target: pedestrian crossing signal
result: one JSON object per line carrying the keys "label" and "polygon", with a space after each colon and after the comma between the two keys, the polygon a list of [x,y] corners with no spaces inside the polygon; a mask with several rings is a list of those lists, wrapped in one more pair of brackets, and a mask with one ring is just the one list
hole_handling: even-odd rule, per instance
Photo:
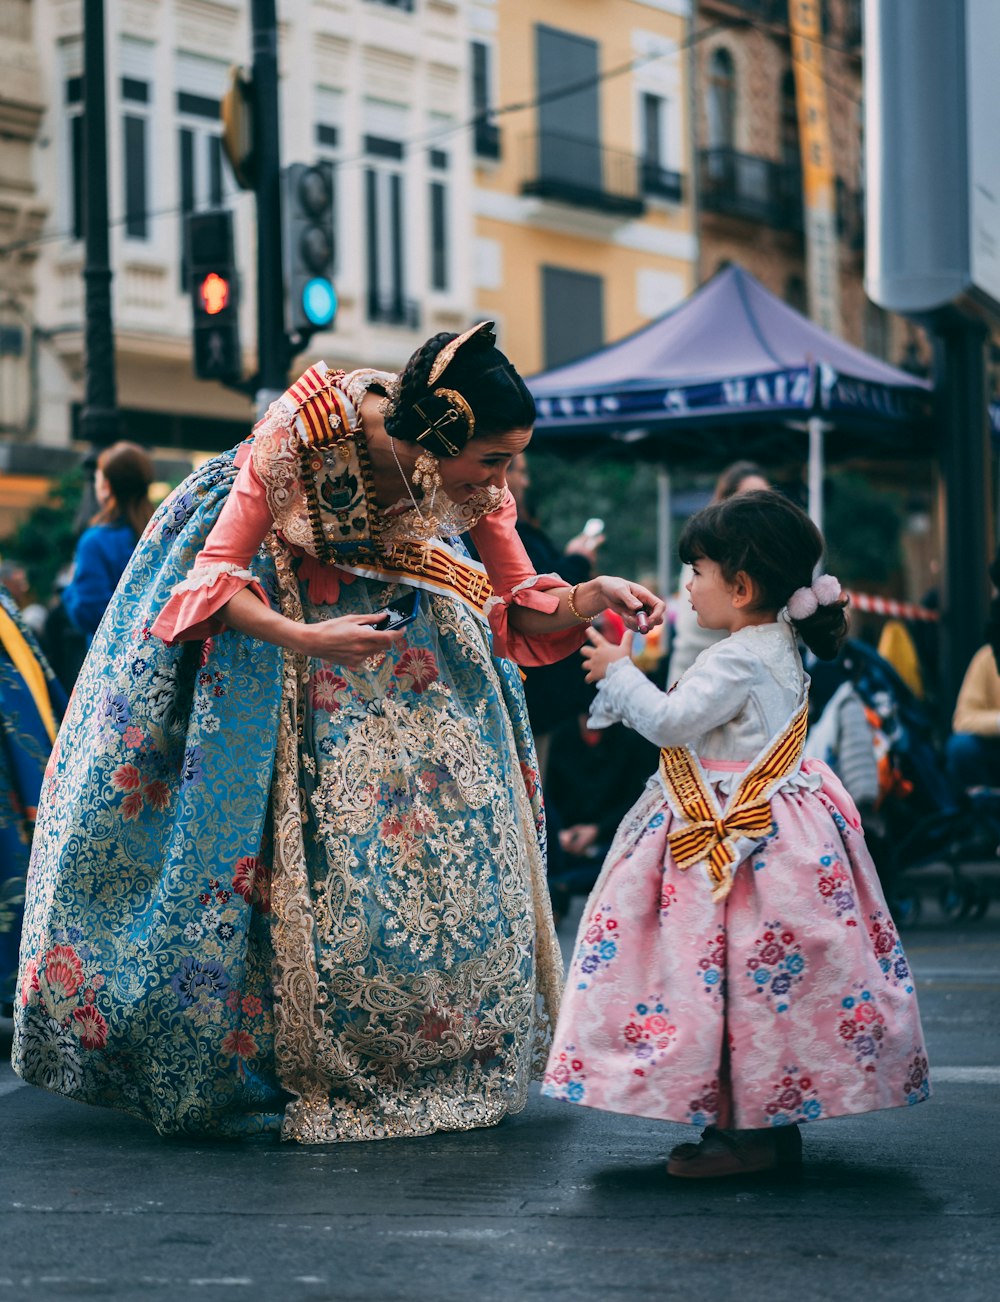
{"label": "pedestrian crossing signal", "polygon": [[221,209],[189,214],[186,219],[185,259],[193,311],[193,369],[197,378],[235,384],[242,380],[242,362],[239,333],[238,288],[234,258],[233,221],[231,212]]}
{"label": "pedestrian crossing signal", "polygon": [[206,313],[213,316],[223,311],[228,304],[230,295],[230,286],[229,281],[215,272],[210,272],[200,283],[199,290],[202,304]]}

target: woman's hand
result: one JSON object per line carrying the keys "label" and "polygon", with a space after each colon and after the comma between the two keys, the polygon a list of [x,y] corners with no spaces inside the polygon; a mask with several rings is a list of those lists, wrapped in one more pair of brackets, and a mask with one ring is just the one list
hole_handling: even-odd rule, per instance
{"label": "woman's hand", "polygon": [[385,615],[381,613],[342,616],[315,623],[297,625],[294,650],[306,655],[352,669],[362,668],[367,657],[384,654],[404,636],[402,631],[391,632],[379,630],[376,626],[385,622]]}
{"label": "woman's hand", "polygon": [[622,618],[627,628],[638,632],[637,613],[645,611],[648,629],[663,624],[666,609],[664,601],[642,585],[615,576],[599,576],[585,583],[578,585],[575,603],[581,615],[595,616],[606,609],[612,610]]}
{"label": "woman's hand", "polygon": [[626,633],[619,646],[612,643],[591,627],[587,631],[587,637],[590,644],[583,647],[580,652],[586,671],[585,679],[587,683],[597,683],[604,678],[610,665],[616,661],[631,657],[632,637],[631,633]]}

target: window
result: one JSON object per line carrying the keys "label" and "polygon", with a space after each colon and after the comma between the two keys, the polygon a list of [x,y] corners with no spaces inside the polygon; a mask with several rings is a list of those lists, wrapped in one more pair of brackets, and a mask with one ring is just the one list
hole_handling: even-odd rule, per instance
{"label": "window", "polygon": [[601,277],[565,268],[543,266],[542,271],[543,322],[544,338],[544,367],[549,368],[588,354],[601,347],[604,341],[603,320],[603,281]]}
{"label": "window", "polygon": [[539,133],[538,170],[541,178],[596,192],[603,190],[598,88],[599,78],[599,48],[597,42],[573,33],[539,24],[535,27],[537,89],[540,99],[538,110]]}
{"label": "window", "polygon": [[342,93],[338,91],[317,86],[316,97],[316,119],[315,136],[317,160],[331,163],[330,177],[332,185],[332,203],[334,234],[334,272],[339,271],[341,258],[338,183],[337,166],[343,145],[343,120]]}
{"label": "window", "polygon": [[[225,199],[219,99],[183,91],[177,94],[180,205],[183,216],[193,211],[222,206]],[[186,223],[182,222],[181,286],[187,290],[187,269],[184,248],[184,231]]]}
{"label": "window", "polygon": [[123,155],[124,163],[125,231],[128,238],[148,239],[148,182],[147,153],[148,109],[150,98],[149,82],[124,76],[121,82],[121,96],[125,109],[123,116],[124,146]]}
{"label": "window", "polygon": [[429,166],[433,170],[429,188],[430,228],[430,283],[432,290],[442,292],[450,289],[448,222],[448,194],[446,173],[449,161],[447,152],[433,148],[429,152]]}
{"label": "window", "polygon": [[483,41],[471,41],[472,65],[472,103],[474,118],[474,151],[478,157],[496,159],[500,157],[500,131],[491,118],[490,112],[494,102],[493,49]]}
{"label": "window", "polygon": [[68,193],[70,197],[69,212],[69,229],[74,239],[82,239],[84,232],[84,195],[83,190],[84,176],[83,139],[83,101],[82,76],[73,76],[65,80],[65,100],[68,132],[67,137]]}
{"label": "window", "polygon": [[[371,163],[365,169],[365,192],[367,247],[368,315],[370,321],[404,324],[407,318],[407,307],[405,295],[405,255],[403,219],[404,178],[399,168]],[[403,144],[369,136],[365,140],[365,148],[369,154],[382,159],[403,159]]]}
{"label": "window", "polygon": [[667,167],[667,124],[668,100],[662,96],[645,91],[641,98],[641,152],[643,190],[647,194],[678,201],[682,194],[680,175]]}
{"label": "window", "polygon": [[782,161],[785,167],[797,170],[801,165],[799,129],[794,72],[789,69],[784,74],[781,84],[780,107],[780,136]]}
{"label": "window", "polygon": [[707,93],[708,146],[712,149],[731,149],[735,147],[736,84],[734,62],[731,54],[725,47],[714,50],[710,60]]}

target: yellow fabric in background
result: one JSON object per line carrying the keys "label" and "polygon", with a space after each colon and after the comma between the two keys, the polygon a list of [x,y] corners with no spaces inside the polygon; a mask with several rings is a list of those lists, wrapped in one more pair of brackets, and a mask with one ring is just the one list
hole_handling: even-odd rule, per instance
{"label": "yellow fabric in background", "polygon": [[919,699],[924,697],[924,690],[917,652],[911,636],[905,625],[900,620],[888,620],[884,627],[877,646],[878,654],[888,661],[907,685]]}
{"label": "yellow fabric in background", "polygon": [[50,699],[44,671],[16,623],[4,609],[0,606],[0,642],[17,670],[21,675],[33,698],[40,717],[49,735],[50,741],[55,742],[57,725]]}

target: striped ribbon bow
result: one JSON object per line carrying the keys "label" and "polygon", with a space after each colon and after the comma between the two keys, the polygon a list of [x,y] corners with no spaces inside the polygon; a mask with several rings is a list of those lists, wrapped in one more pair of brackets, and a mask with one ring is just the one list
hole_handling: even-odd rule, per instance
{"label": "striped ribbon bow", "polygon": [[769,800],[734,808],[722,817],[712,818],[690,824],[668,834],[668,841],[676,866],[685,871],[698,862],[707,860],[711,868],[723,868],[733,863],[737,856],[729,841],[738,836],[763,837],[772,829],[773,821]]}
{"label": "striped ribbon bow", "polygon": [[687,747],[668,747],[661,750],[660,772],[671,807],[684,824],[668,834],[668,843],[675,865],[684,871],[701,862],[706,863],[714,901],[724,900],[732,886],[731,866],[739,859],[734,843],[740,836],[758,840],[771,832],[774,823],[769,800],[778,787],[798,768],[808,727],[808,703],[805,697],[779,736],[753,764],[744,775],[728,809],[724,813],[693,752]]}

